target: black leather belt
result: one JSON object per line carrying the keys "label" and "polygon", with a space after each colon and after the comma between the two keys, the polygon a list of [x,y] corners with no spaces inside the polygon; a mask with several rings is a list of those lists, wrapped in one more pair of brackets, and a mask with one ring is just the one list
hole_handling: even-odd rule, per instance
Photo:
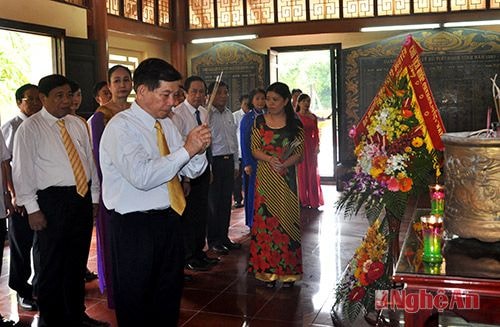
{"label": "black leather belt", "polygon": [[166,209],[155,209],[143,211],[139,211],[142,213],[154,215],[160,215],[174,213],[173,209],[171,209],[170,207]]}
{"label": "black leather belt", "polygon": [[213,159],[217,159],[228,160],[233,159],[233,155],[231,154],[232,155],[227,155],[213,156]]}

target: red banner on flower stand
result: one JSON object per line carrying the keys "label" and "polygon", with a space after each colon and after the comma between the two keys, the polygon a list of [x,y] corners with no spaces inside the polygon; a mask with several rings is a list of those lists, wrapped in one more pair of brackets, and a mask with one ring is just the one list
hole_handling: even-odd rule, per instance
{"label": "red banner on flower stand", "polygon": [[[423,50],[409,35],[399,55],[390,70],[382,86],[368,108],[355,130],[356,137],[354,139],[356,145],[358,145],[361,135],[366,135],[373,116],[379,109],[381,104],[387,96],[389,92],[396,91],[393,86],[394,81],[406,76],[413,91],[413,97],[410,103],[414,105],[415,114],[423,126],[426,140],[426,144],[429,150],[434,149],[442,151],[444,147],[440,137],[445,131],[443,123],[437,107],[419,55]],[[402,106],[401,110],[405,110],[404,106]]]}

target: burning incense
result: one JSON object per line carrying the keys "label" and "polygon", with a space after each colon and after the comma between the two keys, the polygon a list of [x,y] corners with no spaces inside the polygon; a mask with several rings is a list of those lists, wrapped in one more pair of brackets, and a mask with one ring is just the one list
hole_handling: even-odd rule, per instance
{"label": "burning incense", "polygon": [[[497,121],[500,121],[500,89],[497,85],[496,82],[497,74],[495,74],[494,78],[490,78],[490,79],[492,82],[492,89],[493,99],[495,106],[497,117]],[[486,127],[489,128],[490,128],[490,126]]]}
{"label": "burning incense", "polygon": [[207,110],[208,114],[205,123],[208,125],[210,121],[212,113],[212,104],[217,93],[218,88],[220,83],[222,79],[223,71],[221,71],[221,72],[216,78],[213,89],[210,95],[207,107]]}

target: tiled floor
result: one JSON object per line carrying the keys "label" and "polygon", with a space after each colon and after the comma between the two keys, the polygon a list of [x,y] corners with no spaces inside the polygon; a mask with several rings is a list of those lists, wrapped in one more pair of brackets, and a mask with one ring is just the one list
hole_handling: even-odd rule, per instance
{"label": "tiled floor", "polygon": [[[303,280],[290,289],[280,288],[268,289],[246,272],[249,241],[248,229],[244,224],[243,209],[233,210],[230,232],[231,239],[243,243],[243,249],[233,251],[227,256],[222,256],[220,263],[208,272],[193,273],[194,280],[185,284],[181,307],[180,326],[223,326],[227,327],[236,326],[333,326],[329,314],[333,300],[333,290],[336,282],[368,227],[366,219],[362,218],[345,219],[335,212],[334,203],[338,196],[334,186],[323,186],[326,204],[318,210],[302,209],[302,246],[304,271]],[[7,246],[4,250],[3,272],[0,281],[0,311],[3,315],[19,322],[18,326],[30,326],[34,313],[18,310],[15,293],[8,288],[7,283],[8,260],[9,252]],[[87,293],[86,302],[87,312],[91,317],[101,320],[109,321],[113,327],[117,326],[113,311],[107,308],[106,298],[99,291],[96,281],[86,284]],[[96,270],[95,253],[95,240],[93,240],[89,265],[91,269]]]}

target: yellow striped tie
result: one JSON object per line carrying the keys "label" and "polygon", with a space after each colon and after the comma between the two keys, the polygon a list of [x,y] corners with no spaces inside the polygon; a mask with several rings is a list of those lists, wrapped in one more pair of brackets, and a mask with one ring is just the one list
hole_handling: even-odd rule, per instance
{"label": "yellow striped tie", "polygon": [[[171,180],[167,182],[167,187],[168,189],[171,208],[175,211],[181,216],[186,206],[186,201],[184,196],[183,189],[176,174]],[[157,120],[155,123],[155,128],[157,132],[157,143],[161,156],[166,156],[170,153],[161,124]]]}
{"label": "yellow striped tie", "polygon": [[86,174],[79,156],[77,151],[71,138],[65,126],[65,123],[63,119],[56,121],[60,128],[60,132],[73,172],[75,180],[77,192],[80,196],[84,197],[88,190],[88,183]]}

